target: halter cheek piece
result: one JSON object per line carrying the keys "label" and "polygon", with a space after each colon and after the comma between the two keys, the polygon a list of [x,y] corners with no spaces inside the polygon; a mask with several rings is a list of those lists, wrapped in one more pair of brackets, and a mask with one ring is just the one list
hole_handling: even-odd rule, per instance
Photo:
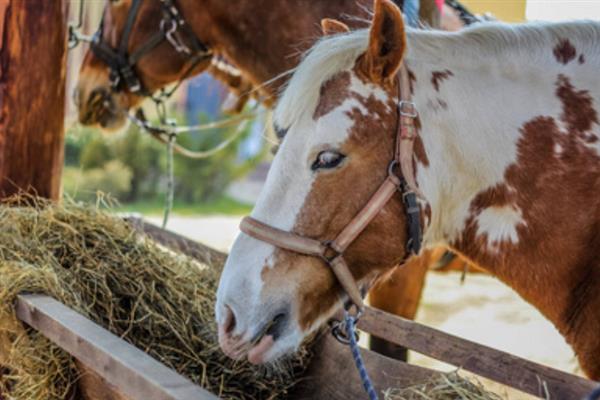
{"label": "halter cheek piece", "polygon": [[[166,40],[178,53],[186,55],[192,63],[184,75],[188,75],[200,61],[213,57],[211,51],[204,43],[199,40],[176,7],[174,0],[154,0],[161,3],[163,16],[160,22],[158,31],[139,47],[130,54],[128,50],[129,44],[129,38],[143,1],[153,1],[151,0],[133,0],[129,10],[118,48],[113,48],[102,40],[104,19],[102,19],[100,26],[91,43],[91,49],[95,55],[108,65],[110,69],[110,79],[113,90],[118,91],[126,89],[132,93],[147,96],[152,96],[143,85],[135,70],[135,66],[141,58]],[[183,43],[179,34],[181,30],[189,39],[190,47]]]}
{"label": "halter cheek piece", "polygon": [[[385,206],[397,191],[401,192],[407,220],[408,241],[406,247],[409,254],[416,254],[420,251],[421,241],[420,208],[417,203],[417,195],[421,196],[415,181],[413,163],[413,148],[416,135],[415,121],[417,114],[415,106],[411,99],[410,84],[407,70],[403,63],[399,72],[398,94],[399,100],[397,107],[398,117],[394,159],[389,164],[387,177],[362,209],[346,226],[334,240],[324,242],[275,228],[248,216],[243,219],[240,226],[241,231],[254,238],[281,248],[302,254],[321,258],[331,269],[350,301],[350,306],[354,305],[359,315],[365,307],[357,284],[353,277],[343,256],[349,246]],[[397,168],[400,167],[401,174],[397,175]]]}

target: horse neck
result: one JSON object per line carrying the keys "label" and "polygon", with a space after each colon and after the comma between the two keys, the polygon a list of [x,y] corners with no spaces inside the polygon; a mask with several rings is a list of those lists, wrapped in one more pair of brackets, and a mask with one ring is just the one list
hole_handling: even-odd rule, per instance
{"label": "horse neck", "polygon": [[[320,21],[326,17],[338,17],[343,14],[366,18],[366,6],[371,0],[325,0],[313,1],[308,7],[306,2],[274,0],[236,0],[230,1],[206,0],[200,8],[195,0],[181,1],[185,16],[190,15],[190,24],[217,54],[221,54],[236,65],[253,84],[260,85],[291,70],[299,63],[301,55],[307,49],[321,36]],[[264,87],[269,95],[276,95],[287,81],[287,75]],[[350,26],[356,26],[359,22],[350,20]]]}
{"label": "horse neck", "polygon": [[[440,35],[436,42],[430,33],[409,35],[410,46],[406,63],[414,76],[414,100],[420,112],[422,145],[416,144],[417,182],[429,202],[431,217],[424,236],[426,244],[444,244],[493,273],[533,304],[558,327],[576,349],[581,346],[582,320],[597,333],[600,329],[600,317],[591,311],[600,305],[600,298],[591,288],[600,285],[600,200],[596,194],[600,192],[600,155],[598,115],[594,107],[600,104],[600,86],[594,77],[600,63],[600,59],[590,43],[573,42],[566,55],[569,59],[567,63],[555,40],[540,41],[531,51],[507,48],[497,54],[482,49],[479,57],[468,56],[472,43],[461,43],[459,35]],[[600,339],[588,339],[596,353],[600,348]]]}

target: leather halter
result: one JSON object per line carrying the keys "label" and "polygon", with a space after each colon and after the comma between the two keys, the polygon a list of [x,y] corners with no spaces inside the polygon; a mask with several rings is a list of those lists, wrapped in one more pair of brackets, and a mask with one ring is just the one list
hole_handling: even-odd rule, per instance
{"label": "leather halter", "polygon": [[[189,73],[200,61],[212,57],[211,51],[203,42],[199,40],[178,10],[173,0],[160,0],[163,16],[160,23],[158,31],[137,49],[129,54],[129,38],[138,14],[142,2],[152,0],[133,0],[129,10],[118,48],[115,49],[102,40],[104,17],[102,20],[100,26],[91,43],[91,49],[95,55],[107,64],[110,69],[110,79],[113,90],[118,91],[126,89],[132,93],[147,96],[153,95],[144,88],[141,80],[135,70],[135,66],[141,58],[165,41],[172,45],[177,52],[187,55],[191,61],[191,65],[185,75]],[[179,36],[180,29],[190,38],[190,47],[183,44]]]}
{"label": "leather halter", "polygon": [[[397,191],[401,192],[407,219],[408,241],[406,246],[409,254],[419,252],[421,243],[420,209],[417,203],[417,195],[420,195],[415,181],[413,164],[413,148],[416,135],[415,119],[417,118],[417,112],[411,97],[409,74],[404,64],[402,64],[398,75],[398,95],[396,140],[394,158],[389,165],[387,177],[362,209],[346,226],[333,241],[321,241],[278,229],[248,216],[243,219],[240,226],[241,231],[254,238],[280,248],[306,255],[319,257],[329,266],[351,302],[357,308],[357,313],[361,313],[364,308],[361,293],[343,256],[348,247],[380,212]],[[401,174],[397,176],[397,167],[400,167]]]}

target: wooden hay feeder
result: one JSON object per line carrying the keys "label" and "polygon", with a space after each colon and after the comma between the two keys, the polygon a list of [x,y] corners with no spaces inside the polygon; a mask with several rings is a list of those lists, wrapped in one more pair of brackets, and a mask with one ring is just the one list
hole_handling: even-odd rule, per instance
{"label": "wooden hay feeder", "polygon": [[[139,400],[162,399],[185,400],[217,399],[215,395],[197,386],[131,345],[50,297],[38,295],[20,295],[17,302],[17,317],[41,333],[74,357],[84,372],[80,382],[81,391],[88,400],[123,399]],[[582,399],[597,386],[595,382],[541,365],[383,312],[369,308],[359,323],[359,329],[394,343],[504,385],[541,398],[548,396],[553,399]],[[316,356],[309,367],[307,378],[295,389],[291,399],[355,399],[366,398],[349,349],[335,340],[330,334],[324,334],[316,345]],[[388,358],[364,349],[363,356],[378,393],[390,388],[402,387],[434,378],[439,372]],[[135,221],[136,226],[161,244],[194,257],[200,249],[199,245],[183,237],[148,224]]]}

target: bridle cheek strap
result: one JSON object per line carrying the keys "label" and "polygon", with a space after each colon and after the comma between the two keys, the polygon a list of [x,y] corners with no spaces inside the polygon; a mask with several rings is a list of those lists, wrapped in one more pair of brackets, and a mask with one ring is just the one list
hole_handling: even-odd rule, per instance
{"label": "bridle cheek strap", "polygon": [[[413,159],[413,146],[417,131],[413,121],[417,116],[415,107],[411,100],[410,83],[406,67],[402,64],[399,75],[398,125],[396,135],[396,147],[393,159],[388,168],[388,176],[360,211],[332,241],[321,241],[273,227],[248,216],[241,221],[240,228],[242,232],[256,239],[286,250],[309,256],[319,257],[328,265],[352,304],[356,306],[358,314],[363,311],[364,305],[359,288],[344,258],[344,254],[347,249],[366,228],[398,191],[402,192],[407,218],[409,240],[407,244],[408,253],[418,253],[421,239],[420,210],[416,202],[417,187],[412,163]],[[402,173],[401,177],[395,174],[398,165]]]}

